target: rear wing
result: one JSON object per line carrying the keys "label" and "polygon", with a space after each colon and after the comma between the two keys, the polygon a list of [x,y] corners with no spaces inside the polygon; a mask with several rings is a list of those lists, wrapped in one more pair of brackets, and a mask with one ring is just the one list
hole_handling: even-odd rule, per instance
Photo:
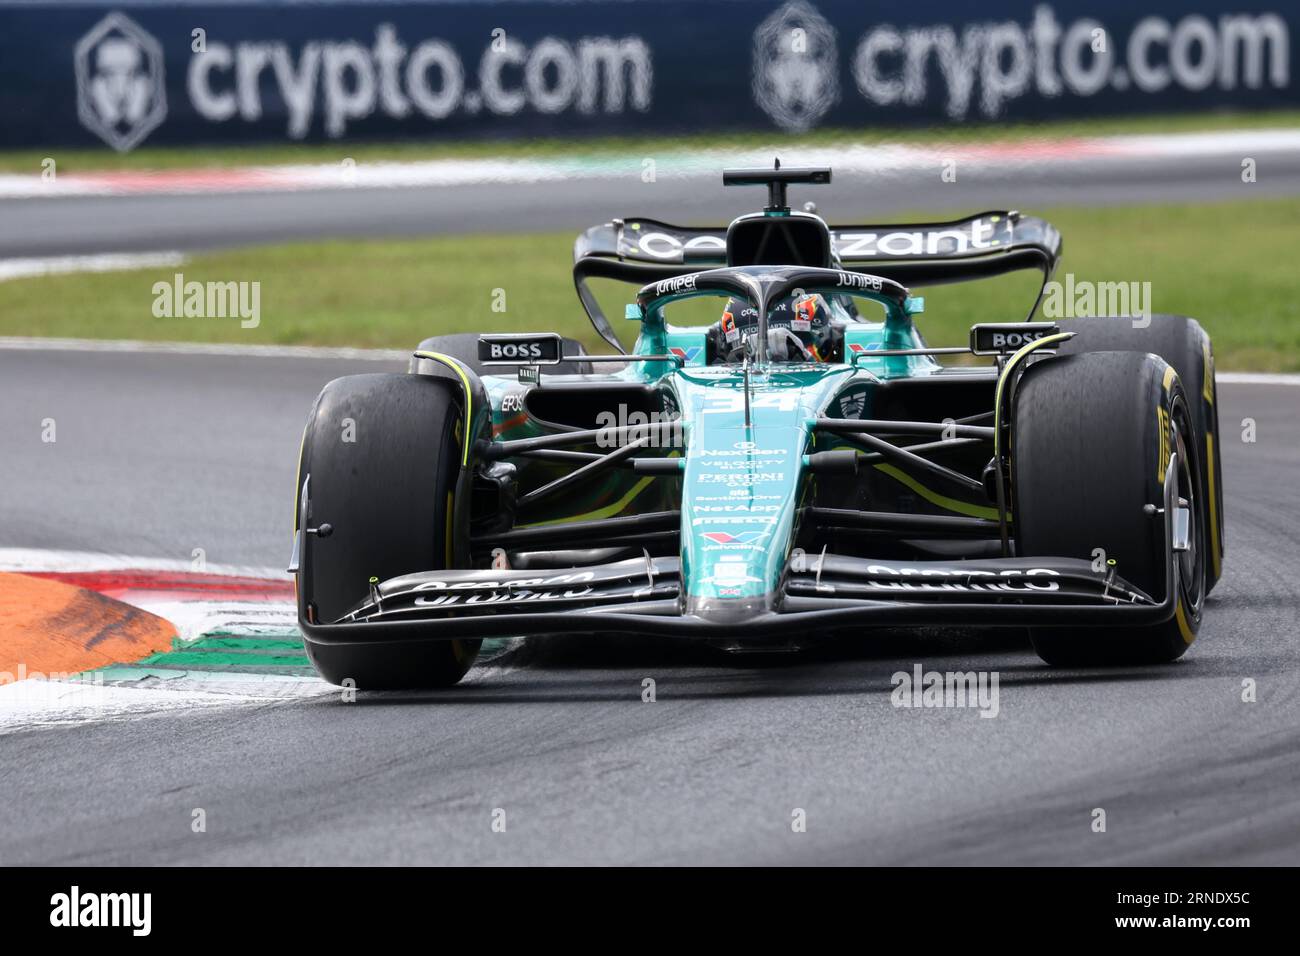
{"label": "rear wing", "polygon": [[[1040,270],[1044,281],[1026,319],[1033,317],[1062,252],[1061,234],[1047,221],[1012,211],[988,211],[955,221],[913,224],[830,226],[832,249],[838,265],[916,287],[966,281],[1030,269]],[[728,264],[726,227],[682,227],[650,219],[619,219],[589,228],[578,236],[574,249],[574,281],[581,303],[599,334],[614,347],[623,349],[586,283],[589,278],[606,278],[641,284]]]}

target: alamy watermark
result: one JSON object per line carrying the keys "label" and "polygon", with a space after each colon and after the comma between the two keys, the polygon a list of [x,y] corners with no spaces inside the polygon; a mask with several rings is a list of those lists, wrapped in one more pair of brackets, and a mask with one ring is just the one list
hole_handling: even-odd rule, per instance
{"label": "alamy watermark", "polygon": [[598,413],[595,418],[597,431],[596,441],[597,447],[613,449],[643,440],[648,448],[684,448],[685,444],[680,414],[676,412],[644,411],[630,408],[622,402],[615,410],[606,410]]}
{"label": "alamy watermark", "polygon": [[101,686],[105,683],[101,672],[80,673],[29,671],[25,663],[20,662],[16,668],[16,672],[0,671],[0,686],[28,680],[50,682],[69,683]]}
{"label": "alamy watermark", "polygon": [[1151,297],[1151,281],[1131,281],[1095,282],[1076,279],[1073,273],[1067,273],[1064,282],[1053,280],[1044,285],[1042,312],[1045,318],[1085,318],[1107,316],[1132,318],[1135,328],[1145,328],[1150,324],[1152,316]]}
{"label": "alamy watermark", "polygon": [[69,687],[90,687],[103,688],[106,684],[102,670],[81,673],[29,671],[25,663],[20,662],[14,671],[0,671],[0,688],[12,684],[22,684],[21,697],[24,704],[60,706],[67,703]]}
{"label": "alamy watermark", "polygon": [[50,899],[51,911],[49,919],[50,925],[57,928],[106,927],[129,928],[134,936],[141,937],[150,935],[152,894],[148,892],[123,892],[119,893],[101,892],[82,892],[79,886],[73,885],[67,893],[55,893]]}
{"label": "alamy watermark", "polygon": [[982,671],[954,672],[924,671],[921,663],[916,663],[911,673],[900,671],[892,675],[891,704],[896,708],[967,708],[979,710],[981,718],[995,718],[1000,712],[999,673]]}
{"label": "alamy watermark", "polygon": [[154,297],[152,313],[157,318],[239,318],[241,327],[247,329],[259,327],[260,321],[260,281],[187,281],[182,273],[176,273],[171,281],[161,280],[153,284],[152,293]]}

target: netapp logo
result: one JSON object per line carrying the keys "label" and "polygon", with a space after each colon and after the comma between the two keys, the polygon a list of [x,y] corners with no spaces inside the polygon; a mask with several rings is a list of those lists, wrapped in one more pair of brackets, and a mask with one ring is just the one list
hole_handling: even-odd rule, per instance
{"label": "netapp logo", "polygon": [[51,896],[50,926],[66,928],[89,927],[130,927],[134,936],[148,936],[151,931],[151,893],[81,893],[78,886],[73,885],[68,893],[59,893]]}

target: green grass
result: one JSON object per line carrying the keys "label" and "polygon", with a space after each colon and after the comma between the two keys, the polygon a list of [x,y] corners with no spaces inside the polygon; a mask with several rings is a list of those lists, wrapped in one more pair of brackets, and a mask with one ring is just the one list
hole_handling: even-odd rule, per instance
{"label": "green grass", "polygon": [[791,136],[777,131],[656,137],[461,141],[410,141],[393,143],[283,144],[170,148],[147,146],[122,155],[107,149],[50,149],[0,152],[0,172],[40,174],[44,157],[55,158],[59,173],[338,162],[349,157],[359,163],[377,161],[393,162],[445,158],[552,158],[611,155],[652,156],[686,149],[774,147],[790,150],[818,146],[896,142],[924,144],[1023,140],[1041,137],[1061,137],[1118,134],[1300,127],[1300,110],[1257,112],[1220,112],[1064,121],[1038,124],[971,123],[956,127],[908,128],[829,128]]}
{"label": "green grass", "polygon": [[[0,282],[0,334],[406,348],[429,335],[455,331],[556,330],[600,348],[575,297],[570,275],[571,233],[297,244],[199,256],[180,268],[187,280],[260,281],[262,318],[259,328],[242,330],[237,319],[154,318],[152,284],[172,277],[172,269],[54,276]],[[1222,204],[1033,210],[1057,224],[1067,241],[1058,278],[1071,271],[1079,281],[1151,281],[1154,311],[1187,313],[1200,319],[1213,336],[1220,369],[1300,371],[1300,309],[1295,272],[1300,222],[1300,198]],[[931,344],[965,344],[971,322],[1021,319],[1035,285],[1030,275],[925,290],[927,309],[918,321]],[[611,285],[597,288],[618,323],[630,291]],[[495,289],[505,290],[505,312],[493,311]]]}

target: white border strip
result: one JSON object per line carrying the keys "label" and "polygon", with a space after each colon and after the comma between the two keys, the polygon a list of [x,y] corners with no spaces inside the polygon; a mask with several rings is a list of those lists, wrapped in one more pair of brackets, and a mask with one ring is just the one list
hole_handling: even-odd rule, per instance
{"label": "white border strip", "polygon": [[[151,342],[134,340],[97,340],[91,339],[0,336],[0,350],[23,351],[67,351],[171,354],[245,357],[332,359],[407,363],[415,349],[367,349],[343,347],[247,345],[218,343]],[[1300,386],[1300,373],[1281,373],[1218,371],[1215,379],[1221,384]],[[173,570],[192,570],[187,566]],[[0,549],[0,556],[8,549]]]}
{"label": "white border strip", "polygon": [[143,353],[251,357],[359,360],[407,363],[416,349],[366,349],[345,347],[249,345],[217,343],[154,342],[134,340],[99,340],[91,339],[0,336],[0,350],[65,351]]}
{"label": "white border strip", "polygon": [[1268,373],[1246,372],[1216,372],[1215,380],[1219,384],[1267,385],[1278,386],[1300,386],[1300,373]]}
{"label": "white border strip", "polygon": [[[536,159],[491,156],[400,161],[362,161],[349,166],[333,163],[85,172],[46,180],[36,170],[29,174],[0,173],[0,198],[29,199],[76,196],[211,194],[361,188],[413,188],[629,179],[641,176],[640,162],[617,150],[583,153],[580,148],[572,154]],[[833,165],[837,173],[877,174],[934,169],[948,159],[960,160],[965,167],[1040,168],[1047,164],[1106,163],[1282,153],[1300,151],[1300,129],[1268,128],[1093,136],[1055,136],[1010,140],[955,140],[926,143],[882,143],[824,142],[800,148],[802,165]],[[677,147],[668,141],[656,150],[659,177],[716,177],[724,166],[766,165],[774,154],[790,151],[788,144],[744,149]]]}
{"label": "white border strip", "polygon": [[20,573],[27,572],[109,572],[124,571],[147,572],[179,572],[285,581],[291,580],[291,576],[282,568],[217,564],[206,564],[200,571],[189,561],[171,558],[143,557],[98,552],[36,549],[15,547],[0,547],[0,571]]}
{"label": "white border strip", "polygon": [[114,253],[86,255],[0,259],[0,282],[17,279],[87,272],[97,273],[152,268],[174,268],[182,265],[188,260],[181,253],[173,251],[161,252],[133,253]]}

